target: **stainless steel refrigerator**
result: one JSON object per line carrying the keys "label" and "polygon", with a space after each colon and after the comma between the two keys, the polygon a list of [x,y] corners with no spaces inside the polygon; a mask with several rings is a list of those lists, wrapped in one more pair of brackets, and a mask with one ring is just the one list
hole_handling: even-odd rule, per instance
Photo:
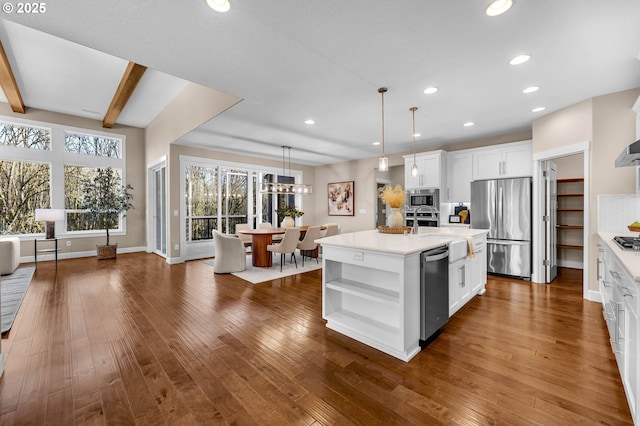
{"label": "stainless steel refrigerator", "polygon": [[491,273],[507,275],[530,279],[531,275],[531,185],[531,178],[517,178],[513,179],[504,179],[475,181],[471,183],[471,227],[477,229],[490,229],[487,238],[487,271]]}

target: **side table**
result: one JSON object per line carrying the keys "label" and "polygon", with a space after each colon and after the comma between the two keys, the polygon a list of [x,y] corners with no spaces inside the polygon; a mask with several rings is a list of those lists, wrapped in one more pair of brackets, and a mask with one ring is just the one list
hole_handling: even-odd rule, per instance
{"label": "side table", "polygon": [[[59,251],[58,244],[58,238],[54,238],[50,239],[34,239],[34,262],[37,269],[37,259],[38,253],[55,253],[55,264],[57,270],[58,252]],[[48,248],[38,249],[38,243],[45,243],[48,242],[54,242],[54,248]]]}

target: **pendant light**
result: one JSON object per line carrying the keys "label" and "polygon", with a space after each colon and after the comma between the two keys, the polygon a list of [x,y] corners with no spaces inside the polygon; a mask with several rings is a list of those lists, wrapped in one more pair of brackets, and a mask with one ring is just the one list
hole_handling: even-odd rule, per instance
{"label": "pendant light", "polygon": [[413,149],[414,153],[413,158],[413,164],[411,170],[411,174],[413,177],[417,177],[418,173],[418,167],[416,161],[416,143],[415,139],[416,135],[415,126],[415,111],[419,108],[415,107],[413,107],[409,109],[412,113],[412,127]]}
{"label": "pendant light", "polygon": [[[313,191],[312,185],[290,183],[268,182],[263,182],[260,189],[260,193],[269,194],[311,194]],[[290,156],[291,146],[281,146],[282,150],[283,166],[283,171],[282,176],[291,176],[291,163]],[[286,170],[285,153],[288,149],[289,157],[289,169],[287,174]]]}
{"label": "pendant light", "polygon": [[385,133],[384,130],[384,95],[387,91],[387,87],[382,87],[377,90],[381,94],[382,106],[382,137],[381,141],[382,149],[382,155],[379,159],[379,168],[378,166],[379,171],[388,171],[389,166],[388,159],[385,155],[384,140]]}

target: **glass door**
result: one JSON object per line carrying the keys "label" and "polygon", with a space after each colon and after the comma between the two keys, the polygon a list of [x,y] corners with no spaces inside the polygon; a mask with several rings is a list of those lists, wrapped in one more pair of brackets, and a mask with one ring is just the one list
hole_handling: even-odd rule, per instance
{"label": "glass door", "polygon": [[221,224],[220,231],[228,234],[236,234],[235,225],[241,223],[248,223],[248,217],[251,210],[249,204],[253,204],[252,190],[248,186],[253,186],[247,171],[225,169],[221,169],[221,175],[222,179],[221,186],[221,201],[220,206],[221,212],[220,216],[221,220]]}

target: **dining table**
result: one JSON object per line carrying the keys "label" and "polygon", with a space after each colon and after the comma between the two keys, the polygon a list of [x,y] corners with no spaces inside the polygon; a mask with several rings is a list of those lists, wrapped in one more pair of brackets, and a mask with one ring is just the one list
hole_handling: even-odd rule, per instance
{"label": "dining table", "polygon": [[[284,234],[287,228],[277,227],[270,228],[248,229],[238,231],[238,233],[252,236],[252,246],[251,250],[252,254],[252,265],[258,267],[272,267],[272,258],[271,253],[267,250],[267,246],[273,243],[273,236]],[[300,239],[304,238],[304,236],[309,226],[300,226],[301,235]],[[321,226],[321,230],[326,230],[327,226]]]}

